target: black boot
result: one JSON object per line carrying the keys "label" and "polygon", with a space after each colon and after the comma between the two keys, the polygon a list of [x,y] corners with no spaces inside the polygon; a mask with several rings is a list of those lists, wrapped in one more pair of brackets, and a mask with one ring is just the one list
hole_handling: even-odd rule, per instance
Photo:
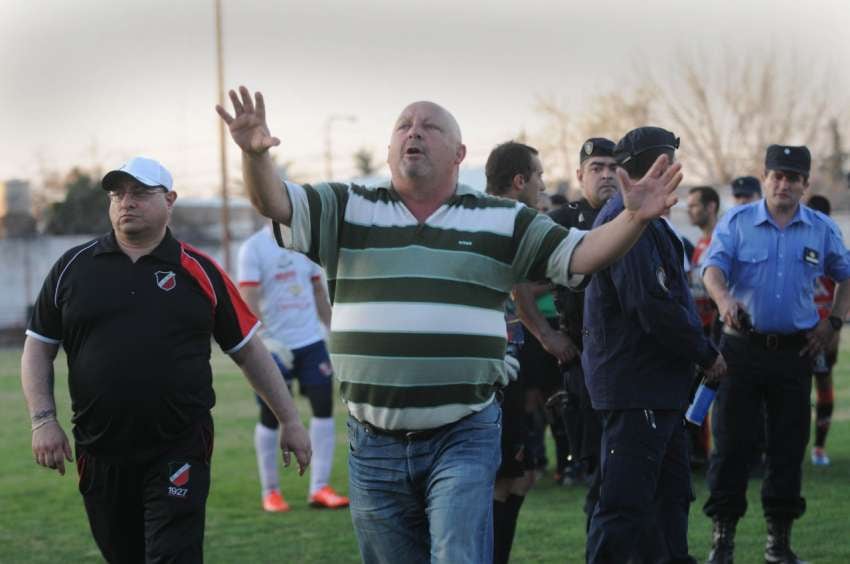
{"label": "black boot", "polygon": [[734,540],[736,529],[737,519],[723,518],[714,518],[713,522],[712,549],[705,564],[733,564]]}
{"label": "black boot", "polygon": [[792,523],[792,519],[767,518],[767,539],[764,556],[766,564],[806,564],[806,562],[798,558],[796,554],[791,550],[790,543],[790,538]]}

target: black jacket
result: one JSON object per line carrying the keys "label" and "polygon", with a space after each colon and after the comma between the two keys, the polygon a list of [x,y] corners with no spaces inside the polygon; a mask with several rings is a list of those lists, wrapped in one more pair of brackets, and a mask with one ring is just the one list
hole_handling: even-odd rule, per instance
{"label": "black jacket", "polygon": [[[587,386],[595,409],[680,409],[686,406],[694,372],[694,362],[706,368],[712,365],[718,352],[705,336],[690,293],[682,262],[683,250],[680,241],[663,219],[655,219],[648,225],[638,241],[626,255],[607,268],[595,274],[587,287],[584,311],[584,345],[582,361]],[[623,211],[623,198],[619,194],[604,205],[593,227],[605,224]]]}

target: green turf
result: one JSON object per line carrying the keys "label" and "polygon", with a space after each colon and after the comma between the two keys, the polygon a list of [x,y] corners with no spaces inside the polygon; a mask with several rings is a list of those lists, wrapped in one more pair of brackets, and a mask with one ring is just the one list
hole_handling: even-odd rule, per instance
{"label": "green turf", "polygon": [[[348,512],[309,509],[306,502],[308,480],[291,469],[282,472],[282,488],[294,510],[286,514],[267,515],[260,510],[257,477],[252,438],[257,410],[249,388],[229,359],[218,353],[214,358],[215,384],[219,403],[215,409],[216,443],[213,464],[213,484],[208,504],[205,549],[206,561],[215,563],[296,562],[357,562],[359,558]],[[29,423],[19,383],[19,350],[0,351],[0,440],[4,455],[0,461],[0,562],[80,562],[101,560],[89,532],[81,500],[76,490],[76,472],[72,469],[63,477],[35,465],[31,457]],[[850,355],[842,354],[836,374],[836,416],[827,446],[833,463],[828,469],[812,468],[807,459],[804,464],[804,493],[808,502],[808,513],[794,526],[794,545],[798,553],[816,563],[850,563]],[[584,518],[581,508],[584,494],[582,488],[556,487],[547,476],[533,489],[521,511],[513,555],[514,562],[579,562],[583,560]],[[740,563],[760,562],[764,538],[764,527],[759,504],[759,481],[753,481],[749,490],[750,511],[739,526],[736,557]],[[701,561],[708,551],[710,523],[699,510],[707,495],[702,475],[694,476],[696,502],[691,508],[691,553]],[[337,447],[332,482],[343,494],[347,489],[346,443],[342,409],[337,405]],[[57,362],[57,396],[61,422],[68,431],[69,408],[63,355]],[[302,416],[310,410],[300,398],[298,402]],[[843,345],[850,352],[850,341]]]}

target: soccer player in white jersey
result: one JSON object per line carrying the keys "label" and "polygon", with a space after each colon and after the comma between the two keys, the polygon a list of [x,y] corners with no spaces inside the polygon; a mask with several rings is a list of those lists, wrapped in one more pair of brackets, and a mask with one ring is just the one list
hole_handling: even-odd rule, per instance
{"label": "soccer player in white jersey", "polygon": [[[298,378],[301,392],[310,400],[313,414],[309,428],[314,451],[310,477],[309,503],[313,507],[337,508],[348,507],[348,498],[337,494],[329,484],[334,448],[334,424],[332,416],[332,368],[324,340],[326,329],[330,324],[331,310],[320,267],[301,254],[279,248],[268,226],[254,234],[242,246],[239,253],[238,276],[240,292],[253,311],[260,315],[264,324],[262,336],[290,386],[293,378]],[[277,419],[260,399],[260,419],[255,428],[254,439],[262,491],[262,506],[268,512],[282,512],[291,509],[280,492],[276,451],[278,428]]]}

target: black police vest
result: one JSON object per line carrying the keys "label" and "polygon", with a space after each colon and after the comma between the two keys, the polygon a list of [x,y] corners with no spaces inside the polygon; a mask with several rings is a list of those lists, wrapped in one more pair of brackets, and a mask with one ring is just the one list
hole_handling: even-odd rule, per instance
{"label": "black police vest", "polygon": [[[558,312],[560,328],[576,345],[580,350],[582,347],[582,336],[584,297],[584,292],[578,292],[572,291],[562,286],[557,286],[555,290],[555,306]],[[572,202],[550,213],[550,217],[557,223],[568,228],[576,228],[584,230],[590,230],[600,209],[594,209],[584,197],[578,201]]]}

